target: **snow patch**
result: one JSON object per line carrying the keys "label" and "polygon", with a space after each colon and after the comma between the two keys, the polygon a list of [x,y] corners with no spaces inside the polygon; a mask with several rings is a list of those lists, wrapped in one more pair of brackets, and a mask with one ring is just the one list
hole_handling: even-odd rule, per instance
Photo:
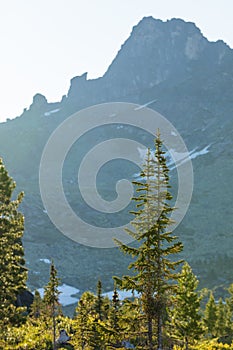
{"label": "snow patch", "polygon": [[44,113],[44,116],[50,116],[50,115],[58,112],[59,111],[61,110],[59,109],[55,109]]}
{"label": "snow patch", "polygon": [[157,102],[157,99],[153,99],[155,100],[152,100],[146,103],[135,108],[134,110],[139,110],[144,108],[148,106],[153,103]]}
{"label": "snow patch", "polygon": [[201,150],[199,151],[197,151],[191,154],[190,157],[192,159],[194,159],[199,156],[202,155],[209,153],[209,149],[210,145],[207,146]]}
{"label": "snow patch", "polygon": [[177,134],[173,131],[171,131],[171,135],[173,136],[177,136]]}
{"label": "snow patch", "polygon": [[47,264],[50,264],[52,262],[50,260],[45,258],[46,259],[40,259],[38,260]]}
{"label": "snow patch", "polygon": [[[210,143],[209,145],[205,147],[199,151],[197,151],[197,148],[195,148],[191,151],[188,154],[187,152],[183,153],[176,152],[175,150],[171,149],[169,152],[171,156],[171,160],[168,163],[168,167],[172,170],[178,166],[183,164],[188,161],[188,160],[197,158],[199,156],[209,153],[209,149],[211,145]],[[178,164],[177,165],[173,165],[175,164],[173,159],[175,158],[177,160]]]}
{"label": "snow patch", "polygon": [[[167,166],[168,166],[170,171],[174,169],[188,161],[188,160],[198,158],[196,157],[204,155],[208,153],[209,153],[209,149],[211,145],[212,144],[209,144],[202,149],[198,151],[195,147],[192,151],[188,152],[177,152],[173,149],[167,151],[165,155],[168,159]],[[138,146],[137,150],[138,148],[139,155],[144,163],[145,159],[147,153],[147,149],[145,148],[139,148]],[[138,180],[141,179],[140,174],[141,173],[136,173],[132,176]],[[154,158],[153,155],[154,155],[154,151],[152,149],[152,158]],[[176,159],[176,163],[175,165],[174,159]]]}
{"label": "snow patch", "polygon": [[139,155],[140,159],[143,161],[144,161],[148,150],[146,149],[148,148],[143,148],[137,147],[137,148]]}

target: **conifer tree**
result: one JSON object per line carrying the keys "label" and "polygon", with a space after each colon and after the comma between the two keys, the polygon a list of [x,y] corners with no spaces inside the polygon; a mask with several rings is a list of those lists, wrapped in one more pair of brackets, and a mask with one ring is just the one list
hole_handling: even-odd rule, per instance
{"label": "conifer tree", "polygon": [[23,198],[23,193],[21,192],[16,199],[12,199],[13,192],[16,186],[15,182],[13,180],[9,175],[1,159],[0,160],[0,307],[0,323],[3,327],[8,324],[15,324],[21,319],[22,309],[15,306],[17,297],[22,291],[26,289],[27,271],[24,265],[24,251],[22,243],[22,239],[24,228],[24,216],[19,212],[18,208]]}
{"label": "conifer tree", "polygon": [[130,247],[117,240],[116,242],[124,253],[131,255],[135,259],[128,267],[134,271],[134,276],[125,276],[121,279],[115,278],[120,287],[127,290],[135,290],[142,294],[142,303],[147,322],[148,349],[153,350],[153,320],[156,320],[157,349],[162,350],[162,329],[166,312],[166,293],[174,288],[174,282],[177,277],[175,270],[180,261],[174,261],[174,255],[180,252],[183,247],[181,243],[176,241],[177,237],[168,229],[172,222],[170,218],[170,213],[174,210],[168,202],[173,198],[168,190],[169,186],[169,170],[166,164],[165,152],[162,149],[162,142],[158,131],[155,141],[155,153],[154,158],[149,148],[141,175],[142,181],[132,182],[136,187],[136,191],[137,195],[133,198],[136,204],[136,210],[133,212],[134,218],[132,222],[133,230],[126,230],[135,240],[139,242],[139,247]]}
{"label": "conifer tree", "polygon": [[229,306],[229,308],[232,314],[233,312],[233,284],[231,284],[227,290],[230,295],[227,299],[226,297],[226,301]]}
{"label": "conifer tree", "polygon": [[172,298],[174,302],[174,306],[171,312],[171,320],[173,335],[174,336],[185,344],[185,349],[188,350],[190,342],[194,340],[199,339],[200,335],[204,333],[204,327],[201,319],[200,308],[200,304],[201,298],[196,290],[198,285],[198,281],[196,277],[193,273],[191,268],[187,262],[183,266],[181,273],[178,279],[178,284],[177,288],[176,293]]}
{"label": "conifer tree", "polygon": [[81,349],[85,349],[92,346],[93,340],[96,334],[96,330],[94,329],[93,324],[96,318],[96,311],[97,297],[92,293],[86,290],[82,295],[78,303],[76,310],[76,315],[74,325],[76,336],[76,345]]}
{"label": "conifer tree", "polygon": [[102,293],[100,288],[97,294],[101,295],[101,305],[102,321],[99,317],[98,302],[98,296],[97,296],[90,292],[84,292],[79,301],[76,310],[77,315],[75,319],[75,327],[76,333],[77,345],[83,349],[88,349],[99,350],[106,349],[105,344],[108,343],[109,335],[112,334],[112,330],[110,328],[107,323],[107,318],[109,310],[109,306],[110,302],[108,297],[103,298]]}
{"label": "conifer tree", "polygon": [[212,338],[213,337],[216,335],[216,324],[217,312],[217,308],[214,296],[212,291],[211,290],[209,298],[206,304],[204,314],[204,322],[207,328],[209,336],[210,334]]}
{"label": "conifer tree", "polygon": [[52,319],[53,337],[53,347],[55,350],[56,330],[56,316],[57,314],[60,310],[59,295],[60,293],[58,289],[59,283],[59,279],[57,276],[57,271],[53,262],[52,260],[50,267],[50,276],[48,284],[45,286],[44,290],[44,294],[43,301],[46,311],[45,311],[48,317]]}
{"label": "conifer tree", "polygon": [[34,295],[34,299],[32,304],[30,308],[31,308],[31,310],[30,315],[34,318],[39,318],[43,309],[43,303],[42,299],[38,290],[36,290]]}
{"label": "conifer tree", "polygon": [[118,293],[116,289],[116,287],[114,287],[113,297],[112,298],[113,314],[113,327],[118,333],[119,331],[119,317],[118,312],[120,304],[119,301],[119,297]]}
{"label": "conifer tree", "polygon": [[221,337],[227,335],[228,331],[227,312],[227,305],[224,303],[222,298],[219,298],[217,305],[216,320],[215,331],[216,329],[216,335],[217,337]]}
{"label": "conifer tree", "polygon": [[108,317],[106,321],[105,333],[107,334],[107,343],[114,347],[119,347],[121,343],[122,338],[121,337],[121,328],[119,322],[119,311],[120,307],[119,296],[117,291],[115,287],[114,286],[114,290],[113,294],[110,308],[108,311]]}
{"label": "conifer tree", "polygon": [[121,331],[121,340],[125,340],[137,346],[138,349],[146,349],[146,343],[145,334],[146,330],[145,325],[145,316],[142,312],[142,307],[141,298],[135,298],[132,300],[128,299],[124,299],[118,312],[119,316],[119,323]]}
{"label": "conifer tree", "polygon": [[227,299],[226,297],[226,307],[227,317],[226,315],[227,321],[226,320],[227,325],[227,332],[228,334],[232,334],[233,332],[233,324],[232,326],[233,318],[233,284],[231,284],[227,290],[230,295]]}
{"label": "conifer tree", "polygon": [[102,284],[100,280],[98,280],[97,285],[97,298],[96,305],[97,319],[102,320],[103,318],[102,311],[103,313],[103,303],[102,288]]}

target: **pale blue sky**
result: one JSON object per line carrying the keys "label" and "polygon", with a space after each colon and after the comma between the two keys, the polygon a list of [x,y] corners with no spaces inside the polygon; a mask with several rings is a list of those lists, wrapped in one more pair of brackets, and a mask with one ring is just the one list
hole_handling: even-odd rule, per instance
{"label": "pale blue sky", "polygon": [[22,113],[24,107],[28,107],[31,103],[34,95],[39,92],[45,95],[49,102],[60,101],[62,95],[66,94],[72,77],[88,71],[88,78],[102,76],[135,25],[145,16],[151,15],[155,18],[165,20],[175,17],[194,22],[208,39],[212,41],[222,39],[233,48],[233,0],[122,0],[0,0],[0,38],[1,42],[0,69],[0,92],[1,96],[0,113],[0,120],[16,117]]}

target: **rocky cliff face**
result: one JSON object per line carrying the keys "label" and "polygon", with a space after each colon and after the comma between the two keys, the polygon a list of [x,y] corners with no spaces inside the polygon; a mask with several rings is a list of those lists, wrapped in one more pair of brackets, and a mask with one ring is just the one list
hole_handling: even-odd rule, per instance
{"label": "rocky cliff face", "polygon": [[194,24],[174,19],[165,23],[150,17],[142,20],[138,25],[134,27],[131,36],[125,43],[106,73],[104,77],[109,82],[114,82],[118,84],[120,88],[123,88],[125,92],[130,90],[136,92],[153,87],[167,80],[174,80],[178,81],[184,78],[190,69],[191,61],[199,59],[206,47],[207,41],[202,35],[199,30]]}
{"label": "rocky cliff face", "polygon": [[[48,266],[44,260],[53,257],[63,282],[82,289],[94,289],[98,278],[102,278],[105,289],[112,289],[111,276],[123,273],[128,263],[127,259],[113,249],[103,251],[82,246],[69,240],[56,230],[45,213],[39,194],[38,175],[41,154],[49,136],[58,125],[74,112],[91,105],[106,102],[122,101],[143,104],[152,101],[150,107],[155,109],[171,121],[178,130],[188,146],[193,161],[195,181],[193,197],[190,208],[177,233],[185,244],[184,258],[188,259],[201,279],[202,285],[212,286],[232,282],[232,267],[233,223],[232,207],[233,197],[232,187],[233,111],[233,51],[223,41],[209,42],[195,25],[179,19],[174,19],[164,22],[149,17],[143,19],[134,27],[130,36],[126,41],[102,78],[89,80],[86,73],[79,77],[73,78],[67,95],[58,103],[48,103],[45,97],[39,94],[34,96],[32,105],[19,117],[12,121],[0,124],[0,145],[1,153],[10,172],[17,182],[19,189],[24,189],[26,195],[23,208],[26,217],[25,248],[29,269],[29,283],[32,288],[40,288],[48,279]],[[76,158],[71,156],[64,179],[67,184],[71,202],[75,202],[71,181],[75,181],[76,170],[72,164]],[[109,130],[97,137],[106,139]],[[83,152],[86,146],[82,145],[75,155]],[[93,214],[81,208],[87,216]],[[93,135],[89,140],[89,144],[94,139]],[[119,138],[122,130],[117,130]]]}
{"label": "rocky cliff face", "polygon": [[99,100],[109,100],[122,98],[126,98],[138,100],[138,98],[144,90],[153,88],[164,82],[174,85],[193,76],[198,68],[204,70],[219,66],[224,63],[224,60],[231,51],[229,47],[221,41],[210,43],[202,34],[195,24],[185,22],[179,19],[174,19],[164,22],[149,17],[143,19],[138,25],[133,28],[131,35],[122,46],[116,57],[102,78],[95,80],[87,80],[87,74],[72,79],[68,96],[77,100],[83,101],[89,95],[92,102],[96,102]]}

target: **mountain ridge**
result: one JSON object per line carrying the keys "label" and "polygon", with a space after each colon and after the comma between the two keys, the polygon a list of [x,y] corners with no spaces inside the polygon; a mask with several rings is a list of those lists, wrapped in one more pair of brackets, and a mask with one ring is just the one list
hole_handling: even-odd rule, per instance
{"label": "mountain ridge", "polygon": [[[110,78],[113,79],[117,75],[112,71],[116,61],[119,66],[119,62],[126,46],[130,44],[131,46],[131,40],[135,45],[135,41],[138,43],[140,50],[141,36],[146,43],[145,37],[149,34],[154,38],[157,32],[157,38],[162,39],[159,35],[162,27],[168,26],[163,34],[167,35],[166,40],[174,41],[172,45],[175,45],[176,36],[180,37],[183,33],[182,29],[185,27],[187,35],[190,34],[196,36],[193,38],[189,36],[187,41],[185,50],[180,50],[191,60],[195,60],[198,53],[195,48],[201,52],[202,52],[206,44],[218,46],[219,62],[220,64],[227,51],[232,51],[229,45],[222,40],[210,41],[205,37],[203,35],[198,27],[192,22],[187,22],[181,19],[175,18],[165,21],[159,19],[155,19],[150,16],[148,17],[144,17],[138,24],[133,27],[130,37],[124,42],[115,57],[102,77],[91,79],[87,78],[89,72],[85,72],[81,75],[72,78],[70,82],[70,86],[66,95],[63,95],[61,101],[51,102],[48,104],[50,105],[62,103],[68,98],[76,98],[80,93],[80,100],[84,94],[85,94],[89,84],[91,89],[95,88],[95,84],[105,80]],[[46,97],[40,93],[34,96],[30,109],[34,104],[38,105],[38,101],[34,101],[34,98],[38,95],[44,96],[46,100]],[[163,79],[159,79],[153,83],[153,86],[163,81]],[[129,77],[126,77],[126,86],[129,81]],[[201,38],[202,43],[200,46],[198,42]],[[108,87],[104,86],[105,94]],[[127,55],[129,51],[129,47],[127,47]],[[127,72],[128,72],[127,68],[122,70]],[[137,85],[135,81],[133,85]],[[135,49],[134,44],[133,47]]]}

